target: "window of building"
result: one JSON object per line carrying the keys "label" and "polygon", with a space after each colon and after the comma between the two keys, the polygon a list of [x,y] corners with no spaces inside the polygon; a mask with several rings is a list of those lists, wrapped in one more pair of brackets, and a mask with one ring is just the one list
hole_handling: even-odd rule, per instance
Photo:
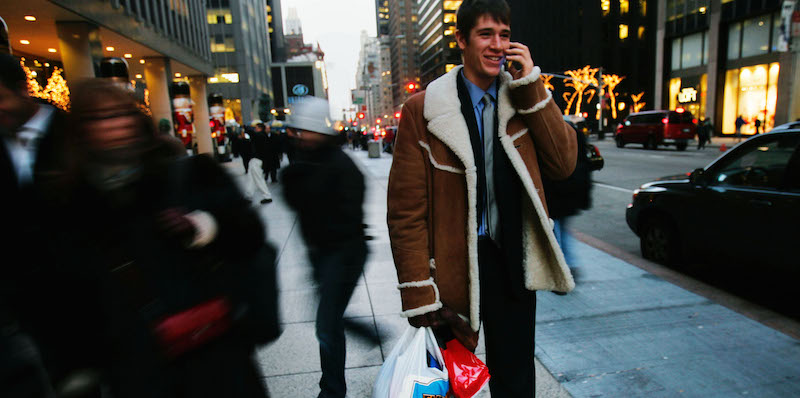
{"label": "window of building", "polygon": [[689,35],[682,38],[681,63],[681,69],[699,66],[703,63],[703,33],[697,33],[695,34]]}
{"label": "window of building", "polygon": [[456,11],[463,1],[459,0],[445,0],[443,5],[444,10],[447,10]]}
{"label": "window of building", "polygon": [[639,0],[639,9],[642,16],[645,17],[647,16],[647,1],[645,0]]}
{"label": "window of building", "polygon": [[620,0],[619,4],[620,14],[623,15],[628,13],[629,11],[630,6],[629,4],[629,0]]}
{"label": "window of building", "polygon": [[755,130],[753,123],[756,118],[762,121],[763,131],[768,131],[773,127],[777,100],[777,85],[780,68],[779,63],[755,65],[727,71],[724,89],[722,132],[726,134],[735,134],[735,119],[740,115],[749,123],[742,128],[742,134],[753,134]]}
{"label": "window of building", "polygon": [[620,24],[619,27],[619,38],[622,40],[626,39],[628,36],[628,25],[624,24]]}
{"label": "window of building", "polygon": [[643,38],[644,40],[645,28],[644,26],[643,26],[639,26],[638,31],[638,39],[642,40]]}
{"label": "window of building", "polygon": [[453,13],[445,13],[443,18],[443,22],[447,24],[456,22],[456,15]]}
{"label": "window of building", "polygon": [[728,39],[728,44],[727,59],[730,60],[738,59],[740,56],[741,24],[737,23],[729,26]]}
{"label": "window of building", "polygon": [[208,24],[233,24],[232,15],[230,10],[224,9],[209,9],[207,12],[207,20]]}
{"label": "window of building", "polygon": [[780,13],[775,13],[777,14],[773,14],[772,41],[771,47],[771,51],[774,52],[778,50],[778,45],[780,41],[781,27]]}
{"label": "window of building", "polygon": [[671,64],[671,70],[681,70],[681,39],[677,38],[672,41]]}
{"label": "window of building", "polygon": [[771,17],[768,15],[757,18],[747,20],[743,22],[742,37],[741,56],[745,57],[769,53],[770,23]]}
{"label": "window of building", "polygon": [[602,12],[602,15],[605,16],[609,15],[611,6],[610,5],[610,0],[600,0],[600,4]]}
{"label": "window of building", "polygon": [[222,67],[220,68],[216,68],[214,76],[208,77],[208,83],[239,83],[239,74],[237,73],[235,68],[229,67]]}
{"label": "window of building", "polygon": [[211,52],[215,53],[226,52],[235,52],[234,36],[215,35],[210,38],[210,42]]}

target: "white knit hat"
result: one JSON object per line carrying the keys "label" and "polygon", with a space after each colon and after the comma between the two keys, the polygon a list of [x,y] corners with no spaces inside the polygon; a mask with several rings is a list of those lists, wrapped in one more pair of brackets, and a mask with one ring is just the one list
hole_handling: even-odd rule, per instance
{"label": "white knit hat", "polygon": [[291,114],[287,116],[285,126],[292,128],[303,130],[334,136],[338,135],[333,127],[333,123],[330,117],[328,101],[317,97],[305,97],[302,101],[294,104],[291,108]]}

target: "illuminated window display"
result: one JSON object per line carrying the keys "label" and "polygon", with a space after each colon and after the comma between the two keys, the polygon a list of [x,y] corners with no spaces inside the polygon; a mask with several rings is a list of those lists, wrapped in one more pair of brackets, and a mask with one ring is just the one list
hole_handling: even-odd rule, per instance
{"label": "illuminated window display", "polygon": [[774,126],[777,97],[777,84],[780,68],[779,63],[757,65],[730,70],[726,72],[724,92],[722,130],[722,134],[735,134],[735,121],[738,115],[741,115],[747,124],[742,127],[742,134],[747,135],[755,134],[755,120],[759,119],[762,123],[762,132],[770,131]]}
{"label": "illuminated window display", "polygon": [[693,114],[698,120],[706,117],[707,79],[707,75],[704,74],[699,77],[679,78],[674,78],[670,80],[669,87],[669,109],[674,110],[680,107],[687,110]]}

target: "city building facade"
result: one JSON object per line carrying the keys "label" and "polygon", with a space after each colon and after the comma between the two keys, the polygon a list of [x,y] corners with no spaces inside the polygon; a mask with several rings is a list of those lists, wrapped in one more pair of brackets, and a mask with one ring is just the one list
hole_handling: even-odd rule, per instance
{"label": "city building facade", "polygon": [[[105,77],[103,66],[111,65],[109,59],[122,68],[114,68],[117,78],[126,80],[141,93],[154,120],[174,121],[169,87],[175,78],[189,82],[191,100],[195,102],[194,113],[195,120],[209,120],[207,101],[207,79],[213,72],[206,20],[206,0],[182,0],[178,1],[158,0],[145,1],[139,0],[30,0],[23,2],[0,2],[0,13],[7,23],[11,52],[23,62],[31,79],[44,89],[52,80],[64,85],[86,78]],[[194,131],[199,152],[212,152],[209,123],[195,123]],[[69,105],[66,97],[64,107]]]}
{"label": "city building facade", "polygon": [[357,113],[363,113],[366,117],[360,120],[365,124],[393,125],[394,114],[391,91],[391,60],[389,46],[385,45],[383,38],[369,37],[365,31],[361,32],[361,47],[356,74],[356,88],[353,92],[353,102]]}
{"label": "city building facade", "polygon": [[456,23],[456,12],[461,4],[461,0],[419,0],[418,5],[419,56],[420,74],[420,86],[425,87],[429,83],[461,63],[461,52],[455,39]]}
{"label": "city building facade", "polygon": [[742,134],[756,134],[756,120],[760,121],[761,131],[769,131],[772,127],[800,117],[797,101],[793,101],[797,94],[797,47],[794,52],[789,46],[791,18],[797,9],[791,7],[782,13],[783,0],[750,1],[744,0],[699,0],[694,2],[670,1],[658,3],[658,36],[656,63],[656,105],[665,108],[674,109],[680,107],[690,110],[696,117],[711,119],[717,134],[735,134],[735,120],[741,116],[746,123],[742,128]]}
{"label": "city building facade", "polygon": [[391,59],[391,84],[393,100],[393,105],[397,110],[413,92],[407,88],[410,83],[416,84],[420,83],[418,50],[419,46],[417,4],[417,0],[389,0],[389,31]]}
{"label": "city building facade", "polygon": [[248,123],[252,120],[268,117],[273,95],[272,80],[270,75],[271,53],[268,28],[267,5],[264,0],[207,0],[207,23],[214,68],[214,72],[208,79],[210,92],[222,95],[225,100],[225,106],[231,111],[238,123]]}
{"label": "city building facade", "polygon": [[267,14],[268,30],[270,41],[271,56],[273,62],[286,62],[286,48],[283,30],[282,11],[280,0],[267,0]]}

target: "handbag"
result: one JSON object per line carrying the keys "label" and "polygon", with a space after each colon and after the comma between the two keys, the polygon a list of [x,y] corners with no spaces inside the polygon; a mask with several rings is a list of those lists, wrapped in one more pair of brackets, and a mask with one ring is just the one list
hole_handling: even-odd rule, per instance
{"label": "handbag", "polygon": [[154,330],[157,339],[166,355],[171,358],[176,358],[187,352],[194,350],[218,338],[228,332],[231,327],[231,305],[228,299],[224,297],[217,297],[165,318],[156,323]]}

